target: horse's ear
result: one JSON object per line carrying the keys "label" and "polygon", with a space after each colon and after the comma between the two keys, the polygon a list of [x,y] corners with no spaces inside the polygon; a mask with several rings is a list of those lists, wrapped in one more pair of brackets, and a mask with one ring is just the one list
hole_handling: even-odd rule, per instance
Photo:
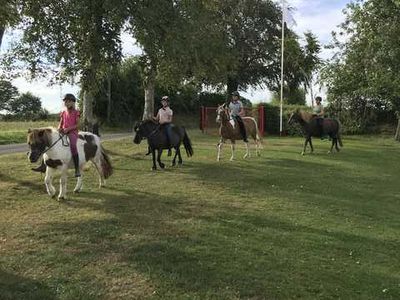
{"label": "horse's ear", "polygon": [[32,132],[32,129],[30,128],[28,128],[28,134]]}

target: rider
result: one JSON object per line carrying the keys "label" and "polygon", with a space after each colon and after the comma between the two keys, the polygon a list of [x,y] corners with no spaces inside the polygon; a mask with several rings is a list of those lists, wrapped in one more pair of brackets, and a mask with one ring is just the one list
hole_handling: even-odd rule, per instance
{"label": "rider", "polygon": [[244,124],[242,118],[245,114],[243,105],[241,101],[238,99],[240,99],[240,95],[238,91],[235,91],[231,93],[232,97],[230,104],[229,102],[229,105],[230,115],[232,119],[236,120],[239,125],[239,129],[242,136],[244,142],[248,143],[247,136]]}
{"label": "rider", "polygon": [[[81,177],[79,166],[79,158],[77,149],[78,131],[78,125],[80,116],[80,112],[75,109],[75,105],[76,99],[73,94],[66,94],[63,99],[66,109],[60,113],[60,120],[58,130],[61,134],[65,134],[69,136],[70,147],[74,164],[75,170],[75,177]],[[32,168],[33,171],[45,173],[46,167],[44,160],[42,159],[41,165],[35,168]]]}
{"label": "rider", "polygon": [[319,132],[322,140],[324,135],[323,128],[324,109],[321,103],[322,99],[319,95],[315,99],[316,103],[313,107],[313,116],[316,120],[317,124],[318,129],[319,127]]}
{"label": "rider", "polygon": [[168,156],[172,155],[171,154],[171,138],[172,122],[173,112],[171,108],[169,106],[169,97],[167,96],[163,96],[161,100],[162,107],[158,110],[158,112],[155,118],[156,121],[160,124],[166,135],[168,147]]}
{"label": "rider", "polygon": [[78,126],[80,117],[80,113],[75,107],[76,99],[73,94],[66,94],[63,100],[65,107],[67,108],[60,113],[60,120],[58,130],[61,134],[65,134],[69,136],[70,147],[74,164],[75,170],[75,177],[80,177],[79,159],[77,147],[78,135]]}

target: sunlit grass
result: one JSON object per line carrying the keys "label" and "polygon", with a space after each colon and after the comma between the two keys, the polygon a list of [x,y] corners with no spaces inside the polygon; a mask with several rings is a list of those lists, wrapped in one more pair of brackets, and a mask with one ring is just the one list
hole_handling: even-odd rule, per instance
{"label": "sunlit grass", "polygon": [[398,186],[400,156],[398,144],[389,139],[373,137],[353,137],[344,139],[345,147],[340,154],[328,155],[329,142],[315,141],[316,154],[300,156],[303,141],[299,138],[265,138],[262,156],[243,160],[244,148],[239,142],[236,161],[229,163],[230,147],[225,145],[222,162],[216,163],[216,137],[204,136],[192,130],[191,137],[196,155],[190,159],[184,158],[184,167],[151,172],[151,158],[144,156],[146,145],[134,146],[130,139],[105,142],[115,165],[115,174],[109,179],[107,188],[98,189],[94,170],[92,166],[85,172],[83,193],[72,195],[74,179],[69,177],[69,200],[60,203],[46,196],[42,176],[30,171],[31,166],[22,154],[0,156],[0,299],[140,299],[151,298],[174,299],[316,299],[399,299],[400,295],[399,249],[400,219],[400,192]]}

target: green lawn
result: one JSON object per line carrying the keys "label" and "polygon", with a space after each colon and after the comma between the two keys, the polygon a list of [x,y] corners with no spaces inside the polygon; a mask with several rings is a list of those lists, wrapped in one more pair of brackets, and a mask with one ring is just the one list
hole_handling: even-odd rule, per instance
{"label": "green lawn", "polygon": [[[343,137],[344,147],[340,154],[328,155],[329,141],[315,141],[315,155],[300,156],[303,141],[299,138],[265,138],[262,156],[243,160],[240,156],[245,152],[240,144],[236,161],[228,162],[230,150],[226,145],[223,160],[219,163],[215,162],[217,137],[204,136],[194,130],[190,132],[195,152],[192,159],[184,158],[184,167],[152,172],[150,158],[144,156],[146,145],[134,146],[130,139],[104,142],[105,147],[110,150],[116,173],[109,179],[107,188],[98,189],[94,170],[91,166],[85,174],[84,191],[77,195],[69,193],[70,199],[60,203],[46,195],[42,176],[32,172],[24,154],[0,156],[0,299],[320,299],[400,299],[400,184],[400,145],[392,140],[378,137]],[[74,181],[71,176],[68,189],[72,191]]]}

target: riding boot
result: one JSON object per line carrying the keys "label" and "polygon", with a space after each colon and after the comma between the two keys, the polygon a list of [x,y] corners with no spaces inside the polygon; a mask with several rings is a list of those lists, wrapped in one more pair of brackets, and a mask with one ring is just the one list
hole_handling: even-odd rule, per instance
{"label": "riding boot", "polygon": [[42,159],[41,164],[37,167],[35,168],[31,168],[32,171],[44,173],[46,172],[46,168],[47,168],[44,162],[44,159]]}
{"label": "riding boot", "polygon": [[74,154],[73,156],[72,154],[73,163],[74,161],[75,173],[75,177],[79,177],[81,176],[80,172],[79,163],[79,158],[78,154]]}

